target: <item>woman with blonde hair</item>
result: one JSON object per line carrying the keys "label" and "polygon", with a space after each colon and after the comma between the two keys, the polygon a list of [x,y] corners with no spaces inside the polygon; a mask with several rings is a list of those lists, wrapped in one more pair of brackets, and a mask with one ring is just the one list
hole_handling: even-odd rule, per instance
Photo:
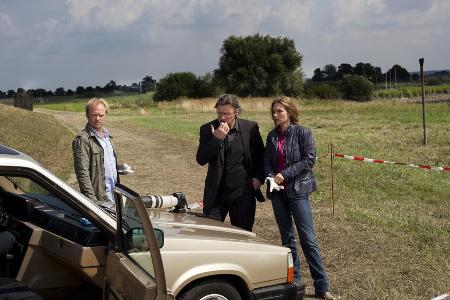
{"label": "woman with blonde hair", "polygon": [[269,196],[271,200],[274,213],[281,237],[282,244],[290,248],[294,261],[294,276],[297,284],[301,286],[301,275],[299,259],[297,253],[295,233],[292,220],[294,221],[299,237],[302,250],[308,263],[310,272],[313,279],[316,296],[323,299],[336,299],[329,291],[329,285],[327,275],[324,270],[323,264],[314,232],[312,213],[309,201],[309,194],[317,189],[316,180],[313,171],[316,156],[316,152],[313,137],[310,129],[299,125],[298,110],[293,100],[285,96],[273,100],[271,107],[271,114],[275,127],[268,133],[264,161],[264,172],[271,184]]}

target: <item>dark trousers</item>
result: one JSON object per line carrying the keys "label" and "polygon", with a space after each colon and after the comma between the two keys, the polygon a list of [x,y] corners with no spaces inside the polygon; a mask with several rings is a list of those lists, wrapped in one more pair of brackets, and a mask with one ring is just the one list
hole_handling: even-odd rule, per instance
{"label": "dark trousers", "polygon": [[231,194],[224,191],[220,191],[215,203],[214,207],[207,212],[203,212],[210,218],[223,222],[228,214],[229,214],[231,224],[246,230],[251,231],[254,223],[256,206],[256,202],[253,194],[252,187],[248,185],[242,188],[242,192],[230,199],[229,196]]}
{"label": "dark trousers", "polygon": [[8,231],[4,231],[0,232],[0,255],[5,255],[12,247],[15,240],[15,238],[13,234],[12,234]]}

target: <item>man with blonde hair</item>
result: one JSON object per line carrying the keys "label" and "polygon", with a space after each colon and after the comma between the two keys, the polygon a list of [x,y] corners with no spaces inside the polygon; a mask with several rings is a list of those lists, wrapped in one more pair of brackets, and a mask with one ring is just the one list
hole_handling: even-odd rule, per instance
{"label": "man with blonde hair", "polygon": [[86,113],[87,123],[85,127],[73,140],[72,145],[75,171],[81,192],[87,197],[96,203],[107,202],[114,202],[113,194],[114,188],[119,178],[117,168],[117,163],[116,154],[112,142],[112,137],[104,126],[109,108],[107,102],[101,98],[91,98],[86,105]]}

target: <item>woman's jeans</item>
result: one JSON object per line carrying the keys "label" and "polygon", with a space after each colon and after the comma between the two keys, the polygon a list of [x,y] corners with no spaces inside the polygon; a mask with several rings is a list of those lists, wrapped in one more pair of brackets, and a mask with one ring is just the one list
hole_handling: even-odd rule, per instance
{"label": "woman's jeans", "polygon": [[315,293],[320,294],[329,290],[329,286],[327,276],[324,270],[323,264],[315,237],[313,223],[312,213],[309,201],[309,195],[305,194],[297,195],[293,198],[288,198],[285,192],[281,191],[279,192],[274,192],[271,196],[273,210],[280,233],[283,245],[289,247],[293,256],[294,266],[294,278],[297,283],[301,282],[301,278],[300,261],[297,252],[295,233],[292,221],[292,217],[295,224],[299,235],[301,248],[308,263],[311,275],[314,281]]}

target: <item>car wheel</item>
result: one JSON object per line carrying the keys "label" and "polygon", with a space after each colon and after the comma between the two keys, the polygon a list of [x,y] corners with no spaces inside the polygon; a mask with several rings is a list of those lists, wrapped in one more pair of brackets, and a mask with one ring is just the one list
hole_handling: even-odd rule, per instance
{"label": "car wheel", "polygon": [[239,292],[229,283],[223,280],[208,280],[210,281],[201,282],[193,286],[182,294],[181,296],[176,299],[180,300],[241,300]]}

